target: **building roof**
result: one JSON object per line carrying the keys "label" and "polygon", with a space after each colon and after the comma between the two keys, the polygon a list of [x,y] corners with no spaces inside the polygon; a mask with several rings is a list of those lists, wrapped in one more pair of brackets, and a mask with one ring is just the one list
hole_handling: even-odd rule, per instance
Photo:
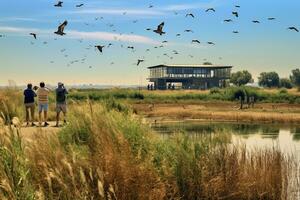
{"label": "building roof", "polygon": [[150,69],[154,68],[169,67],[175,67],[190,68],[232,68],[233,66],[217,65],[208,65],[198,64],[200,65],[195,64],[191,65],[192,64],[187,65],[181,64],[174,64],[170,65],[161,65],[151,66],[147,68]]}

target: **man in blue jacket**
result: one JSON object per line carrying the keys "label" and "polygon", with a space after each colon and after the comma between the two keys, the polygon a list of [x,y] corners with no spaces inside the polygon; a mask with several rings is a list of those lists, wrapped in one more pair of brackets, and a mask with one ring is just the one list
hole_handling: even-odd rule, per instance
{"label": "man in blue jacket", "polygon": [[34,98],[37,96],[35,92],[34,92],[32,88],[32,84],[29,83],[27,86],[27,89],[24,90],[24,101],[26,112],[26,118],[27,126],[29,125],[30,119],[30,114],[31,116],[31,126],[37,126],[34,123],[34,118],[35,106],[35,102]]}

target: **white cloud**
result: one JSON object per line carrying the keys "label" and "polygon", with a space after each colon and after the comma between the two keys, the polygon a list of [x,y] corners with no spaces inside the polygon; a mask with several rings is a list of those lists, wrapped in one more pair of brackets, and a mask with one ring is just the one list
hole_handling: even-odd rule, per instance
{"label": "white cloud", "polygon": [[98,14],[117,15],[124,15],[122,14],[126,13],[126,15],[133,15],[138,16],[136,15],[143,16],[157,16],[164,15],[164,12],[158,10],[154,10],[136,9],[83,9],[85,10],[71,11],[67,13],[74,14]]}
{"label": "white cloud", "polygon": [[179,4],[169,5],[163,8],[164,10],[171,11],[190,10],[188,9],[205,9],[211,7],[216,7],[219,3],[219,1],[218,0],[214,0],[210,2],[200,2],[185,4]]}
{"label": "white cloud", "polygon": [[[78,39],[100,40],[109,41],[118,41],[135,43],[150,44],[156,45],[160,43],[159,42],[152,39],[151,38],[140,35],[135,35],[121,34],[106,32],[85,32],[74,30],[70,30],[66,31],[66,36],[64,36],[65,38]],[[30,32],[34,32],[40,35],[45,36],[54,36],[53,32],[55,32],[53,30],[49,30],[33,28],[12,27],[8,26],[0,26],[0,30],[1,32],[22,34],[27,36]]]}
{"label": "white cloud", "polygon": [[34,28],[26,28],[16,27],[4,26],[0,26],[0,31],[8,33],[10,32],[15,33],[23,33],[36,32],[41,30]]}
{"label": "white cloud", "polygon": [[67,36],[73,38],[79,38],[95,40],[114,41],[119,41],[136,43],[151,44],[155,45],[160,43],[148,37],[143,36],[139,35],[134,35],[122,34],[122,35],[114,33],[106,32],[84,32],[72,30],[67,32]]}
{"label": "white cloud", "polygon": [[33,18],[21,17],[7,17],[5,18],[1,18],[0,21],[21,21],[32,22],[36,22],[41,20]]}

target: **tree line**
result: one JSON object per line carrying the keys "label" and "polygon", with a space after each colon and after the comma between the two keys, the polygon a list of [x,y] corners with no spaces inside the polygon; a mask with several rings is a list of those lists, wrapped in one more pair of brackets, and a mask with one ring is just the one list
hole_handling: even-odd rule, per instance
{"label": "tree line", "polygon": [[[290,88],[296,87],[300,88],[300,71],[299,69],[295,69],[291,71],[291,74],[289,78],[280,78],[278,74],[279,73],[273,72],[275,71],[269,72],[261,72],[258,78],[258,82],[259,86],[269,88],[275,88],[273,87],[292,89]],[[245,85],[249,83],[253,83],[254,81],[250,72],[246,70],[241,70],[243,71],[238,71],[234,73],[232,73],[230,80],[231,83],[237,86],[240,86]]]}

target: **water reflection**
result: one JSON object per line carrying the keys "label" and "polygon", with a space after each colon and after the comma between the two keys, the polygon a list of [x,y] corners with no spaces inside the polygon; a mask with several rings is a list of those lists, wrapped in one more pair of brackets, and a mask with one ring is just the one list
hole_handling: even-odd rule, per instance
{"label": "water reflection", "polygon": [[232,143],[242,143],[248,146],[246,148],[272,148],[277,145],[282,151],[288,153],[292,153],[300,157],[300,126],[292,125],[264,124],[248,124],[232,123],[210,122],[189,122],[183,121],[181,122],[177,122],[156,124],[152,124],[152,128],[157,132],[164,138],[168,138],[171,134],[181,132],[187,133],[188,135],[194,139],[201,138],[201,135],[206,134],[222,133],[231,135],[231,139]]}

